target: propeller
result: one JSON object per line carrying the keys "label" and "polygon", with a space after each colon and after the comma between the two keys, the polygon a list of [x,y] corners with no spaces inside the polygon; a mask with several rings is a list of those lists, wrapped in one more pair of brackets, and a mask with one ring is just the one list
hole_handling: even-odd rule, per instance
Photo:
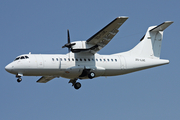
{"label": "propeller", "polygon": [[70,37],[69,30],[67,30],[67,33],[68,37],[67,35],[68,39],[68,43],[67,43],[63,46],[61,47],[63,48],[67,47],[68,48],[68,52],[70,52],[72,50],[72,46],[76,44],[77,43],[71,43],[70,41]]}

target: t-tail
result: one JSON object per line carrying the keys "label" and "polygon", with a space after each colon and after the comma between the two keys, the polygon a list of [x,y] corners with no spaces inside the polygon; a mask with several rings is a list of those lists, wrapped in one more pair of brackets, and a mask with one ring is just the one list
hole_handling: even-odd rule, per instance
{"label": "t-tail", "polygon": [[134,47],[134,48],[129,51],[128,50],[128,54],[130,54],[130,56],[141,57],[141,58],[145,58],[160,59],[161,47],[163,36],[163,32],[167,27],[173,23],[172,21],[167,21],[157,26],[153,26],[149,27],[146,33],[141,40],[141,42]]}

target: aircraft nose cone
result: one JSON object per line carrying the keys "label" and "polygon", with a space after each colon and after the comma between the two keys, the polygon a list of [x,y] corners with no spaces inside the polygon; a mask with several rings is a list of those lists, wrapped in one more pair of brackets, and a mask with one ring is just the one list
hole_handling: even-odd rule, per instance
{"label": "aircraft nose cone", "polygon": [[12,67],[9,63],[5,68],[6,71],[9,72],[12,70]]}

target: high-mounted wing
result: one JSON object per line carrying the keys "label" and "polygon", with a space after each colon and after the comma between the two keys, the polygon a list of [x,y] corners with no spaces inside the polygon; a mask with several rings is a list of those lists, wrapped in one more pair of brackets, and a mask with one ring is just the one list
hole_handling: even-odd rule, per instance
{"label": "high-mounted wing", "polygon": [[94,53],[100,50],[101,49],[110,42],[113,37],[117,34],[119,30],[117,29],[129,18],[127,17],[118,17],[115,19],[102,29],[94,35],[87,40],[86,43],[87,44],[95,45],[92,47],[93,48],[89,50],[93,51],[92,50],[94,51]]}
{"label": "high-mounted wing", "polygon": [[45,83],[55,78],[54,76],[43,76],[36,82],[41,83]]}

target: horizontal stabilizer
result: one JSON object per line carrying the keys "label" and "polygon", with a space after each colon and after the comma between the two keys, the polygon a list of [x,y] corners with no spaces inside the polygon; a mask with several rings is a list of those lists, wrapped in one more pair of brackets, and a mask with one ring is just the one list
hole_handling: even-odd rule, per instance
{"label": "horizontal stabilizer", "polygon": [[154,32],[166,30],[165,29],[174,22],[171,21],[167,21],[163,23],[150,30],[150,32]]}

